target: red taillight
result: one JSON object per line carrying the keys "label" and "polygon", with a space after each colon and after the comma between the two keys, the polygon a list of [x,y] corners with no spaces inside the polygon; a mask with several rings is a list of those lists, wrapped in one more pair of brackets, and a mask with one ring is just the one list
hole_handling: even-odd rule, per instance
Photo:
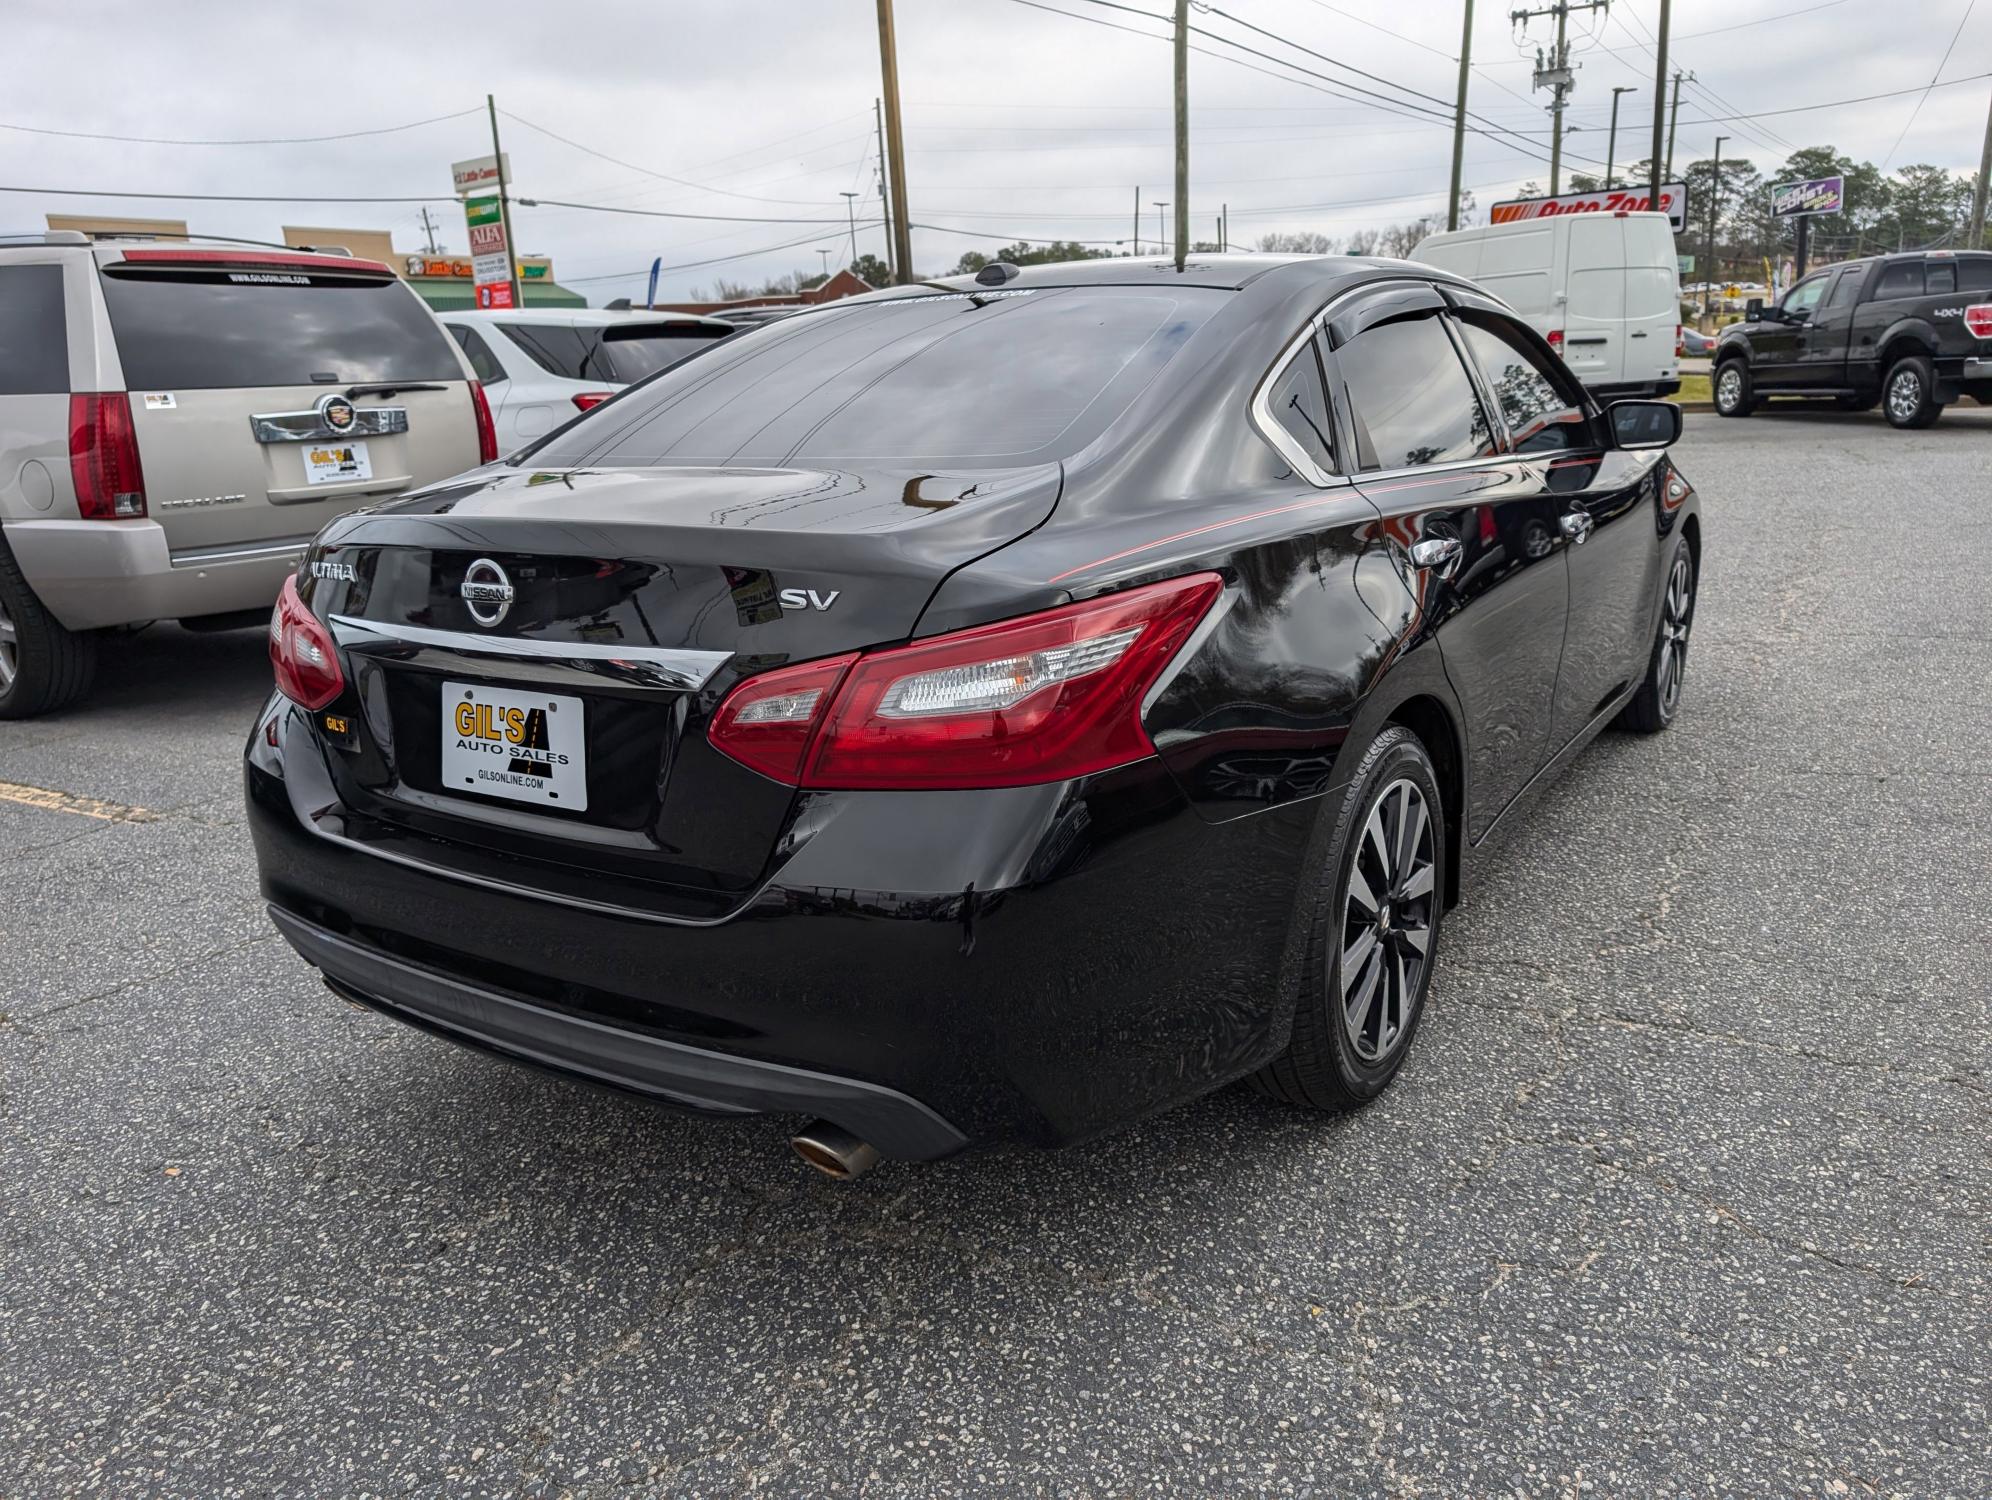
{"label": "red taillight", "polygon": [[286,579],[271,618],[269,651],[279,692],[308,711],[317,711],[332,702],[345,688],[336,646],[329,632],[298,596],[295,574]]}
{"label": "red taillight", "polygon": [[1207,572],[878,652],[834,658],[764,674],[739,685],[723,703],[708,733],[717,748],[767,775],[810,789],[960,789],[1026,785],[1087,775],[1137,761],[1155,753],[1140,720],[1141,700],[1217,598],[1222,580]]}
{"label": "red taillight", "polygon": [[1684,325],[1677,323],[1675,350],[1677,359],[1684,356]]}
{"label": "red taillight", "polygon": [[799,784],[807,752],[835,689],[856,656],[848,654],[765,672],[737,685],[723,702],[708,728],[708,738],[716,747],[743,764],[774,779],[793,785]]}
{"label": "red taillight", "polygon": [[1553,352],[1560,356],[1564,355],[1564,331],[1560,329],[1550,330],[1546,335],[1546,340]]}
{"label": "red taillight", "polygon": [[132,519],[147,516],[144,483],[128,396],[121,392],[107,393],[71,393],[69,411],[69,449],[72,477],[81,516],[86,519]]}
{"label": "red taillight", "polygon": [[1964,312],[1964,322],[1967,329],[1975,336],[1982,339],[1992,339],[1992,303],[1968,306]]}
{"label": "red taillight", "polygon": [[572,395],[572,404],[580,411],[585,412],[611,399],[613,392],[605,391],[591,391]]}
{"label": "red taillight", "polygon": [[486,395],[480,382],[474,380],[470,383],[479,449],[479,464],[486,464],[495,461],[499,455],[494,423]]}

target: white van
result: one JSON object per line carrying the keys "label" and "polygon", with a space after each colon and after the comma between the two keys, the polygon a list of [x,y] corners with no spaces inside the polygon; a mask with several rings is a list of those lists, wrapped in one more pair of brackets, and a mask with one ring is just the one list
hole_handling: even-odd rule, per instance
{"label": "white van", "polygon": [[1679,281],[1674,238],[1667,214],[1648,212],[1586,212],[1434,234],[1418,244],[1411,257],[1469,278],[1503,300],[1540,331],[1587,387],[1604,396],[1669,396],[1678,391]]}

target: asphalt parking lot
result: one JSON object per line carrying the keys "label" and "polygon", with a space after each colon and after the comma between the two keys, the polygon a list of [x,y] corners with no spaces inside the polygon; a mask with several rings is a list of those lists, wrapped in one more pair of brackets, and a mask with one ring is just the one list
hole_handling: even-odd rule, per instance
{"label": "asphalt parking lot", "polygon": [[334,1001],[264,920],[238,804],[238,746],[269,679],[261,635],[151,630],[110,653],[98,695],[78,711],[0,731],[0,1495],[803,1495],[1982,1496],[1992,1490],[1992,1197],[1987,1070],[1992,1014],[1992,411],[1955,411],[1925,434],[1840,415],[1692,416],[1680,460],[1706,497],[1708,561],[1682,720],[1661,738],[1603,738],[1498,847],[1449,921],[1430,1016],[1401,1083],[1363,1115],[1323,1122],[1234,1089],[1110,1139],[1055,1155],[994,1153],[832,1185],[791,1158],[779,1122],[697,1123],[477,1057]]}

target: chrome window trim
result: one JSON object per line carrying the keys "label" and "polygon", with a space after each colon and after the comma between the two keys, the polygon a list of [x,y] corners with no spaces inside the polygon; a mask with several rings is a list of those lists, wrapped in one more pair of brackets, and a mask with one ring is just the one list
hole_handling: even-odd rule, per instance
{"label": "chrome window trim", "polygon": [[[1247,411],[1254,429],[1290,466],[1313,486],[1323,488],[1353,482],[1360,470],[1346,472],[1323,469],[1297,444],[1272,415],[1269,392],[1311,337],[1325,337],[1330,314],[1345,301],[1385,288],[1404,285],[1428,287],[1437,292],[1443,283],[1416,276],[1391,276],[1361,283],[1338,293],[1308,318],[1306,326],[1284,347],[1255,389]],[[1336,410],[1333,392],[1324,387],[1323,394],[1332,420]]]}
{"label": "chrome window trim", "polygon": [[354,407],[354,424],[341,432],[326,425],[316,409],[251,415],[249,419],[255,441],[263,443],[314,441],[372,437],[404,433],[409,429],[406,407]]}
{"label": "chrome window trim", "polygon": [[732,652],[546,641],[512,636],[476,634],[373,621],[335,614],[328,619],[339,646],[346,649],[379,649],[402,645],[439,650],[470,658],[500,660],[549,669],[561,675],[688,692],[700,690],[734,656]]}

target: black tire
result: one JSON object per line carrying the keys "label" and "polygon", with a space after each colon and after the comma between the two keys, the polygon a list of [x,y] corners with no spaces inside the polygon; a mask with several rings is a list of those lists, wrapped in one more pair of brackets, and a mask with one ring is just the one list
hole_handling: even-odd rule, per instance
{"label": "black tire", "polygon": [[1683,688],[1686,658],[1696,602],[1698,577],[1692,550],[1684,538],[1677,541],[1664,579],[1661,613],[1646,673],[1636,693],[1615,718],[1616,726],[1635,733],[1652,734],[1669,728],[1678,712]]}
{"label": "black tire", "polygon": [[1935,373],[1931,361],[1920,353],[1899,358],[1890,366],[1882,387],[1882,408],[1890,425],[1906,430],[1927,428],[1937,420],[1943,409],[1935,397]]}
{"label": "black tire", "polygon": [[[1309,947],[1287,1050],[1250,1078],[1255,1089],[1289,1104],[1324,1111],[1343,1111],[1366,1104],[1391,1083],[1415,1039],[1437,954],[1447,875],[1446,811],[1431,760],[1417,736],[1403,726],[1390,726],[1372,743],[1335,809],[1329,854],[1316,890],[1301,893]],[[1402,847],[1400,817],[1411,826],[1412,854],[1393,863],[1373,837],[1373,820],[1384,844]],[[1350,890],[1358,870],[1374,904],[1366,906],[1361,889]],[[1369,997],[1359,1023],[1350,1025],[1351,1011],[1362,1003],[1365,984]],[[1345,958],[1353,952],[1357,972],[1344,984]],[[1374,890],[1385,878],[1396,881],[1394,889]]]}
{"label": "black tire", "polygon": [[25,580],[11,551],[0,541],[0,720],[27,718],[63,707],[87,692],[94,678],[97,658],[96,635],[66,630],[48,613]]}
{"label": "black tire", "polygon": [[[1739,356],[1721,361],[1716,367],[1711,386],[1715,408],[1718,414],[1725,417],[1748,417],[1755,408],[1753,386],[1747,361]],[[1733,372],[1735,378],[1732,383],[1729,378]]]}

